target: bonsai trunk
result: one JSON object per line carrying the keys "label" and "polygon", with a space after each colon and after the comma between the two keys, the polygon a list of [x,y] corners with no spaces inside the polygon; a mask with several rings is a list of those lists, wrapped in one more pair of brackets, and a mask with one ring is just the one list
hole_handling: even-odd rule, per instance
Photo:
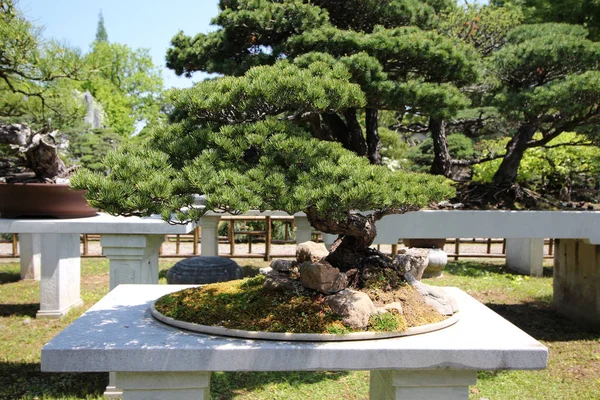
{"label": "bonsai trunk", "polygon": [[45,182],[53,181],[57,178],[66,176],[70,171],[59,157],[57,148],[54,137],[57,132],[45,133],[43,130],[38,133],[34,133],[26,124],[12,124],[6,125],[0,124],[0,144],[10,144],[25,156],[26,166],[34,172],[38,181]]}
{"label": "bonsai trunk", "polygon": [[330,264],[344,272],[354,269],[363,267],[367,258],[373,255],[370,247],[376,236],[376,214],[372,214],[367,216],[355,214],[348,214],[346,220],[334,220],[318,215],[315,209],[311,208],[307,211],[307,216],[309,221],[314,228],[323,232],[340,235],[333,245],[327,260]]}
{"label": "bonsai trunk", "polygon": [[525,152],[529,147],[529,143],[533,137],[537,129],[536,127],[528,124],[525,124],[520,126],[517,132],[508,143],[506,149],[506,153],[501,164],[493,178],[493,183],[500,185],[511,185],[516,182],[519,166]]}
{"label": "bonsai trunk", "polygon": [[432,117],[431,116],[429,123],[429,129],[432,136],[434,151],[434,160],[431,169],[431,173],[435,175],[442,175],[449,178],[451,177],[451,158],[448,147],[446,132],[446,125],[444,120]]}

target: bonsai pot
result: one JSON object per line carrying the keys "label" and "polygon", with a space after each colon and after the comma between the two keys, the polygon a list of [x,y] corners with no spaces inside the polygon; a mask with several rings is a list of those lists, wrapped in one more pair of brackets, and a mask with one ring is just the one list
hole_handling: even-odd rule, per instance
{"label": "bonsai pot", "polygon": [[98,210],[91,207],[83,196],[86,192],[82,190],[74,190],[65,184],[21,183],[0,183],[0,218],[77,218],[95,216]]}

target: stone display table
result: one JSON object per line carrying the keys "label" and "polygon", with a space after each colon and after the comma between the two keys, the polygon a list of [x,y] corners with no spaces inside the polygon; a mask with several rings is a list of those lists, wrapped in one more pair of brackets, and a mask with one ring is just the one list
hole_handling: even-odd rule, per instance
{"label": "stone display table", "polygon": [[158,282],[158,250],[166,234],[186,234],[195,228],[196,224],[171,225],[158,218],[116,217],[101,213],[94,217],[70,219],[0,219],[0,232],[20,233],[21,278],[40,279],[40,308],[36,317],[62,317],[72,308],[80,304],[80,233],[101,234],[101,243],[104,255],[110,260],[110,289],[121,283],[143,283],[150,284]]}
{"label": "stone display table", "polygon": [[468,386],[476,383],[477,370],[521,369],[544,369],[547,364],[547,349],[534,339],[457,288],[448,289],[458,302],[461,318],[454,326],[435,332],[402,338],[351,342],[286,342],[237,339],[190,333],[164,325],[151,317],[149,307],[152,301],[164,294],[187,287],[182,285],[120,285],[42,348],[41,369],[45,372],[85,372],[116,371],[116,385],[123,390],[123,399],[209,399],[210,371],[280,371],[371,370],[370,398],[379,400],[398,399],[468,399]]}

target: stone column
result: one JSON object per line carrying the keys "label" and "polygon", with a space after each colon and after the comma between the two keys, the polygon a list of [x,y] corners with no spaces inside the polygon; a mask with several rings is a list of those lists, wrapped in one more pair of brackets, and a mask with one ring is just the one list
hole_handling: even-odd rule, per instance
{"label": "stone column", "polygon": [[557,239],[555,243],[553,278],[553,304],[557,312],[571,319],[583,322],[595,328],[600,330],[600,245],[589,244],[587,241],[579,239]]}
{"label": "stone column", "polygon": [[296,228],[296,244],[301,243],[312,240],[312,228],[306,216],[294,216],[294,221]]}
{"label": "stone column", "polygon": [[116,385],[123,389],[123,400],[210,400],[210,372],[116,372]]}
{"label": "stone column", "polygon": [[204,215],[201,220],[201,256],[218,256],[218,228],[221,216],[217,215],[209,215],[211,216]]}
{"label": "stone column", "polygon": [[158,284],[158,250],[164,239],[164,235],[152,234],[145,235],[141,234],[121,235],[123,234],[103,234],[101,237],[101,245],[103,249],[103,254],[109,259],[110,267],[110,290],[121,284]]}
{"label": "stone column", "polygon": [[24,280],[40,280],[41,272],[41,234],[21,233],[19,236],[20,273],[20,278]]}
{"label": "stone column", "polygon": [[55,233],[53,234],[39,234],[40,240],[41,264],[40,309],[37,313],[37,318],[56,318],[64,316],[71,308],[79,305],[83,302],[80,297],[80,234],[65,234]]}
{"label": "stone column", "polygon": [[442,400],[467,400],[469,396],[469,385],[476,385],[477,371],[471,370],[454,370],[441,369],[437,370],[379,370],[370,372],[370,400],[400,400],[413,399]]}
{"label": "stone column", "polygon": [[534,238],[536,239],[527,239],[521,238],[517,239],[511,238],[506,240],[506,264],[508,268],[527,275],[540,277],[543,276],[543,261],[544,239]]}

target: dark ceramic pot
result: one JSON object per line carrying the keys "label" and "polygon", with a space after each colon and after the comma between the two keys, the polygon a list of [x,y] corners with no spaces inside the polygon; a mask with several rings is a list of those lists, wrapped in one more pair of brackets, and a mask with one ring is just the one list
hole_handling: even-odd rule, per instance
{"label": "dark ceramic pot", "polygon": [[0,183],[0,218],[78,218],[95,216],[98,211],[89,205],[83,196],[85,191],[71,189],[68,185],[58,184],[30,183]]}

